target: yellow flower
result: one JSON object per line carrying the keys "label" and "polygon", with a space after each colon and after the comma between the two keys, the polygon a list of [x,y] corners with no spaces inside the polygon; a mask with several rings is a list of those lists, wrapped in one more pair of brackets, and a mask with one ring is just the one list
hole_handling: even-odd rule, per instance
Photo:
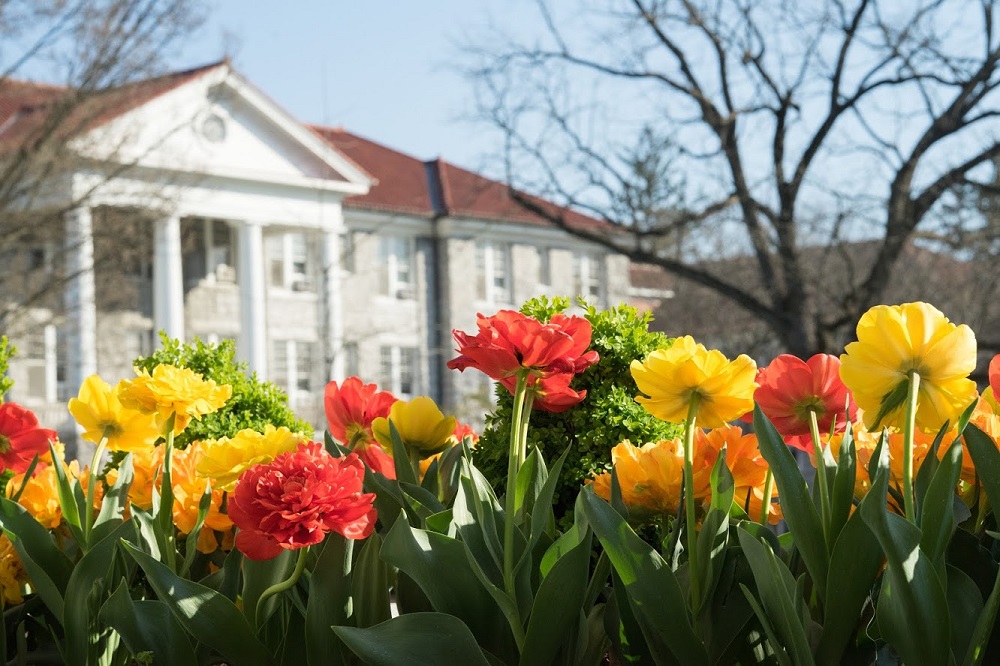
{"label": "yellow flower", "polygon": [[151,375],[145,370],[132,380],[124,380],[117,386],[118,396],[122,405],[142,412],[155,414],[158,426],[162,429],[171,416],[175,414],[174,435],[182,432],[192,418],[197,419],[206,414],[213,413],[224,405],[232,395],[232,387],[227,385],[219,386],[212,380],[205,380],[202,376],[187,368],[180,368],[168,365],[157,365]]}
{"label": "yellow flower", "polygon": [[708,350],[688,335],[676,339],[670,348],[657,350],[651,353],[644,362],[632,361],[631,372],[639,390],[646,395],[635,398],[650,414],[662,420],[677,423],[685,421],[693,398],[697,396],[698,402],[696,416],[698,424],[708,428],[719,427],[753,409],[753,396],[755,389],[756,363],[744,354],[730,362],[719,350]]}
{"label": "yellow flower", "polygon": [[[680,501],[684,459],[680,440],[675,439],[646,444],[640,447],[634,446],[627,439],[614,447],[611,452],[612,462],[618,478],[623,502],[640,516],[671,514],[675,512]],[[594,490],[598,496],[610,500],[611,478],[610,472],[596,476],[592,481]]]}
{"label": "yellow flower", "polygon": [[[205,455],[205,447],[199,442],[195,442],[183,450],[175,450],[172,457],[172,488],[174,496],[173,511],[173,520],[180,533],[187,534],[193,530],[199,511],[199,504],[207,486],[207,481],[195,471]],[[220,488],[212,488],[209,510],[197,541],[197,549],[204,553],[210,553],[218,549],[218,542],[212,530],[225,531],[234,527],[228,516],[221,511],[223,492]]]}
{"label": "yellow flower", "polygon": [[372,423],[373,434],[378,442],[390,453],[392,448],[389,425],[390,419],[395,426],[404,445],[411,450],[416,450],[426,455],[439,452],[446,447],[456,426],[456,418],[445,416],[430,397],[420,396],[408,402],[398,401],[392,405],[388,418],[382,417],[376,418]]}
{"label": "yellow flower", "polygon": [[[157,477],[159,467],[162,463],[163,446],[139,449],[132,452],[133,480],[129,488],[128,498],[130,503],[141,509],[150,510],[152,506],[152,497],[154,485],[154,481]],[[118,477],[118,468],[108,470],[105,476],[106,483],[109,487],[114,485]]]}
{"label": "yellow flower", "polygon": [[976,384],[967,377],[976,366],[976,339],[969,326],[952,324],[941,312],[929,304],[917,302],[894,306],[876,306],[867,311],[857,325],[857,341],[849,344],[841,358],[840,374],[862,411],[866,426],[873,429],[886,425],[903,425],[911,372],[919,373],[919,388],[916,424],[918,428],[937,431],[947,419],[954,425],[957,418],[976,398]]}
{"label": "yellow flower", "polygon": [[107,447],[111,450],[132,451],[152,448],[159,435],[159,431],[152,415],[123,407],[116,392],[97,375],[91,375],[82,383],[78,398],[71,398],[67,407],[78,424],[84,428],[83,438],[98,444],[104,436],[108,437]]}
{"label": "yellow flower", "polygon": [[263,434],[247,428],[231,438],[224,437],[217,440],[204,443],[204,454],[197,465],[197,472],[201,477],[214,480],[214,486],[222,490],[231,491],[235,488],[236,482],[245,470],[254,465],[270,463],[280,453],[295,450],[299,444],[308,440],[301,433],[293,433],[286,427],[276,428],[268,423]]}
{"label": "yellow flower", "polygon": [[5,534],[0,534],[0,594],[2,598],[3,608],[23,602],[23,584],[28,581],[28,576],[13,545]]}

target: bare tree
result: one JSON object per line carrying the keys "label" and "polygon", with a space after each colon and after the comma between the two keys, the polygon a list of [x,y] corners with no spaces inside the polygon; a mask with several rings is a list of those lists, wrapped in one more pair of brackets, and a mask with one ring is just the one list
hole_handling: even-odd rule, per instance
{"label": "bare tree", "polygon": [[[805,0],[616,0],[561,3],[537,0],[537,23],[526,38],[501,37],[467,49],[482,115],[505,137],[504,163],[514,198],[568,230],[627,253],[635,261],[651,263],[729,300],[770,330],[783,349],[801,355],[837,347],[866,308],[884,299],[905,248],[925,237],[948,242],[985,224],[973,207],[960,207],[962,190],[990,177],[992,161],[1000,155],[1000,70],[1000,33],[994,0]],[[530,191],[614,223],[610,232],[569,225],[558,212],[521,193]],[[818,256],[841,262],[836,282],[813,268]],[[752,275],[727,269],[727,257],[751,257]],[[850,250],[863,240],[867,251]]]}
{"label": "bare tree", "polygon": [[[194,0],[0,0],[0,109],[5,120],[0,129],[0,285],[0,330],[9,330],[28,308],[44,307],[58,312],[64,283],[73,277],[67,269],[65,227],[65,211],[85,203],[92,192],[77,193],[72,199],[54,197],[55,187],[67,191],[65,176],[85,163],[78,137],[136,99],[163,71],[166,57],[204,21],[204,6]],[[149,234],[119,215],[102,214],[102,223],[95,228],[95,268],[114,262],[128,274],[136,270],[137,252]],[[128,164],[102,165],[105,184],[129,168]],[[23,80],[43,77],[55,85],[43,85]],[[103,153],[114,155],[114,146],[102,146]],[[120,281],[108,294],[121,288]]]}

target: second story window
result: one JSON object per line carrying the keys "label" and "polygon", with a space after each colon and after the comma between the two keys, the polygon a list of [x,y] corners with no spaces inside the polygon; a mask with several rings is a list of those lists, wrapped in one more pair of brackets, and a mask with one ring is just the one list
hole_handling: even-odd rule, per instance
{"label": "second story window", "polygon": [[297,291],[316,291],[313,283],[310,250],[306,234],[301,232],[287,232],[267,235],[265,242],[265,252],[270,286]]}
{"label": "second story window", "polygon": [[576,293],[595,305],[600,305],[603,293],[603,262],[600,255],[589,253],[581,253],[574,256],[574,285]]}
{"label": "second story window", "polygon": [[387,295],[402,299],[413,299],[415,293],[414,272],[413,268],[414,260],[413,242],[410,238],[391,236],[380,238],[380,261],[383,267],[382,278],[382,292]]}
{"label": "second story window", "polygon": [[510,245],[506,243],[486,242],[479,242],[476,248],[476,276],[477,298],[492,303],[512,303],[510,263]]}

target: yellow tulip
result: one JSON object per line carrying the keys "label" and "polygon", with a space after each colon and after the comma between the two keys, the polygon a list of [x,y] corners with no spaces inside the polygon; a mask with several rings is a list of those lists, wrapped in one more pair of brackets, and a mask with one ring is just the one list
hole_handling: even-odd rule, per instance
{"label": "yellow tulip", "polygon": [[376,418],[372,423],[373,434],[378,442],[391,454],[392,444],[390,435],[389,420],[395,426],[404,445],[411,451],[417,451],[424,455],[434,454],[444,449],[448,444],[456,425],[456,418],[444,415],[431,398],[424,396],[419,396],[408,402],[398,401],[392,405],[388,418],[382,417]]}
{"label": "yellow tulip", "polygon": [[215,412],[227,402],[232,394],[232,387],[227,385],[219,386],[212,380],[206,380],[199,374],[187,368],[180,368],[168,365],[157,365],[151,374],[144,370],[134,380],[123,380],[118,387],[118,397],[124,406],[146,413],[155,413],[159,428],[163,428],[171,416],[175,416],[173,431],[175,435],[183,431],[192,418],[199,419],[204,415]]}
{"label": "yellow tulip", "polygon": [[731,362],[719,350],[708,350],[688,336],[675,339],[671,348],[653,351],[644,362],[632,361],[631,372],[639,390],[644,394],[636,398],[650,414],[664,421],[679,423],[686,420],[693,400],[697,400],[695,416],[699,425],[709,428],[719,427],[753,409],[753,396],[755,389],[756,363],[746,355],[741,355]]}
{"label": "yellow tulip", "polygon": [[203,455],[199,460],[196,467],[199,477],[214,480],[213,487],[230,492],[234,489],[237,481],[244,471],[253,465],[270,463],[281,453],[295,450],[299,444],[308,441],[302,434],[292,432],[286,427],[276,428],[268,423],[263,434],[250,429],[241,430],[234,437],[205,442]]}
{"label": "yellow tulip", "polygon": [[85,429],[81,437],[97,444],[106,436],[108,449],[131,452],[152,448],[160,434],[153,415],[124,407],[121,403],[116,392],[97,375],[90,375],[82,384],[77,398],[70,399],[68,406],[70,412],[79,425]]}
{"label": "yellow tulip", "polygon": [[976,366],[976,342],[974,334],[967,325],[954,325],[937,309],[927,303],[917,302],[893,306],[879,305],[866,312],[857,325],[857,341],[849,344],[841,358],[840,376],[863,412],[864,423],[872,430],[889,424],[902,427],[912,372],[919,375],[916,420],[917,428],[936,432],[947,419],[954,425],[957,418],[976,398],[976,384],[967,378]]}

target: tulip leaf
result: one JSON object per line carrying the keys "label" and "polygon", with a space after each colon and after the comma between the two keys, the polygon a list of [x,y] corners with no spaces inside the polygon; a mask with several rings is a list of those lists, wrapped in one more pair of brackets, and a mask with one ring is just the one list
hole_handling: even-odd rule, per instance
{"label": "tulip leaf", "polygon": [[782,645],[776,632],[770,620],[770,615],[763,609],[758,601],[746,585],[741,583],[740,587],[744,595],[761,625],[769,642],[770,651],[776,658],[780,666],[796,666]]}
{"label": "tulip leaf", "polygon": [[389,593],[390,583],[388,567],[379,555],[383,542],[377,532],[373,532],[365,541],[358,556],[355,561],[352,576],[353,613],[356,627],[365,627],[373,626],[391,618],[391,609]]}
{"label": "tulip leaf", "polygon": [[[773,637],[779,642],[773,646],[776,651],[783,649],[797,666],[807,666],[814,663],[802,612],[796,606],[796,600],[801,599],[796,583],[787,567],[778,559],[770,548],[746,531],[738,528],[737,533],[741,547],[752,570],[763,610],[772,629]],[[754,603],[753,596],[744,585],[744,592],[760,619],[760,607]]]}
{"label": "tulip leaf", "polygon": [[212,489],[208,479],[205,482],[205,489],[199,500],[198,511],[194,525],[186,537],[185,544],[185,556],[180,574],[185,576],[194,562],[194,559],[198,551],[197,546],[198,540],[211,506],[212,498]]}
{"label": "tulip leaf", "polygon": [[955,528],[954,496],[961,470],[962,449],[960,440],[956,439],[946,453],[938,466],[927,488],[921,509],[918,514],[920,518],[919,523],[921,531],[920,548],[926,554],[939,570],[939,575],[944,576],[944,556]]}
{"label": "tulip leaf", "polygon": [[392,454],[396,478],[400,483],[404,482],[415,485],[418,485],[409,457],[410,453],[404,445],[394,422],[389,420],[389,425],[390,439],[392,446]]}
{"label": "tulip leaf", "polygon": [[266,589],[287,579],[293,571],[298,553],[283,548],[280,554],[269,560],[255,560],[244,558],[243,567],[242,610],[248,622],[259,631],[279,606],[280,598],[277,594],[265,600],[263,608],[257,613],[258,601]]}
{"label": "tulip leaf", "polygon": [[451,615],[442,613],[410,613],[387,621],[373,627],[359,628],[344,626],[334,626],[333,630],[349,649],[364,663],[373,666],[397,666],[402,663],[411,666],[437,666],[441,664],[461,664],[465,666],[489,666],[489,662],[478,646],[472,632],[461,620]]}
{"label": "tulip leaf", "polygon": [[525,641],[522,649],[521,666],[542,666],[557,663],[556,657],[562,648],[564,654],[573,655],[576,646],[568,644],[567,637],[572,636],[578,624],[585,597],[588,580],[590,556],[592,549],[590,538],[584,538],[555,562],[542,582],[535,597],[528,623]]}
{"label": "tulip leaf", "polygon": [[697,536],[697,550],[702,560],[700,570],[701,608],[694,610],[698,615],[711,600],[725,561],[729,530],[729,512],[733,502],[735,488],[733,476],[726,462],[726,451],[725,446],[720,452],[711,473],[710,482],[712,493],[711,505]]}
{"label": "tulip leaf", "polygon": [[93,525],[90,539],[92,543],[97,543],[111,533],[121,524],[126,506],[128,502],[128,493],[132,483],[134,475],[131,453],[128,453],[118,466],[116,482],[107,491],[101,501],[101,507]]}
{"label": "tulip leaf", "polygon": [[[480,645],[490,649],[495,646],[505,647],[510,638],[506,617],[471,565],[474,558],[464,543],[441,534],[414,528],[401,516],[388,532],[381,550],[381,557],[387,563],[408,575],[418,586],[436,611],[453,615],[463,621],[477,638]],[[447,576],[447,584],[442,584],[442,576]],[[499,654],[505,650],[495,649]]]}
{"label": "tulip leaf", "polygon": [[620,612],[625,615],[621,605],[627,602],[645,638],[651,654],[657,663],[708,664],[708,655],[705,647],[692,628],[686,601],[674,574],[659,554],[634,533],[622,517],[606,502],[595,495],[591,489],[584,489],[583,504],[589,523],[601,542],[622,584],[617,590]]}
{"label": "tulip leaf", "polygon": [[823,631],[816,652],[816,663],[833,666],[841,663],[843,654],[851,638],[856,634],[863,609],[870,595],[884,560],[882,549],[875,536],[865,523],[859,511],[855,511],[841,530],[832,552],[825,599]]}
{"label": "tulip leaf", "polygon": [[351,573],[353,542],[339,534],[333,533],[328,535],[323,543],[311,572],[308,601],[305,616],[305,645],[309,664],[345,664],[347,660],[339,639],[329,628],[333,625],[346,624],[350,618],[352,599],[350,579]]}
{"label": "tulip leaf", "polygon": [[1000,507],[1000,452],[992,438],[974,424],[969,424],[962,435],[975,465],[977,476],[985,491],[992,507]]}
{"label": "tulip leaf", "polygon": [[978,586],[965,572],[951,565],[947,565],[946,571],[947,579],[947,593],[952,645],[952,655],[966,655],[975,638],[976,623],[984,610],[983,598]]}
{"label": "tulip leaf", "polygon": [[982,663],[989,642],[992,636],[994,624],[1000,605],[1000,569],[998,569],[991,593],[985,604],[984,608],[977,621],[964,658],[963,666],[975,666]]}
{"label": "tulip leaf", "polygon": [[113,628],[121,637],[129,652],[133,654],[150,653],[157,664],[194,664],[198,661],[187,635],[166,604],[162,601],[148,600],[133,601],[128,591],[127,584],[123,581],[100,609],[99,617],[101,622]]}
{"label": "tulip leaf", "polygon": [[188,635],[217,652],[232,663],[249,666],[267,666],[270,660],[266,649],[258,640],[246,619],[233,602],[217,592],[196,582],[180,578],[166,566],[127,542],[121,542],[121,547],[135,559],[146,575],[147,580],[159,599],[166,604]]}
{"label": "tulip leaf", "polygon": [[922,509],[925,495],[940,465],[938,453],[941,444],[950,425],[947,420],[935,437],[927,451],[914,479],[915,510],[917,516],[922,516]]}
{"label": "tulip leaf", "polygon": [[754,407],[754,427],[761,453],[771,468],[781,499],[782,515],[794,539],[795,545],[813,581],[818,594],[825,595],[829,563],[829,556],[821,520],[810,495],[808,487],[792,454],[775,428],[760,409],[759,405]]}
{"label": "tulip leaf", "polygon": [[849,426],[844,431],[837,462],[836,473],[832,484],[831,503],[831,516],[829,528],[829,544],[836,544],[840,533],[848,521],[851,514],[857,477],[857,453],[852,430]]}
{"label": "tulip leaf", "polygon": [[920,547],[921,531],[904,518],[888,511],[886,503],[889,478],[888,450],[883,446],[876,464],[877,472],[871,488],[861,504],[860,511],[865,522],[879,540],[886,558],[886,569],[883,575],[876,611],[879,631],[909,666],[945,664],[949,662],[951,644],[946,593],[933,562]]}
{"label": "tulip leaf", "polygon": [[531,513],[538,495],[549,474],[541,455],[540,451],[537,447],[532,449],[517,473],[515,491],[515,516],[519,522],[524,522],[524,517]]}
{"label": "tulip leaf", "polygon": [[[80,508],[73,486],[78,484],[77,480],[68,478],[64,464],[53,464],[51,468],[55,470],[57,495],[63,519],[69,527],[77,543],[84,544]],[[51,460],[55,461],[63,459],[55,449],[54,444],[50,440],[49,445]]]}
{"label": "tulip leaf", "polygon": [[60,549],[56,547],[51,533],[44,527],[23,507],[8,499],[0,497],[0,525],[10,540],[27,572],[34,588],[50,611],[58,618],[62,618],[64,605],[64,594],[73,570],[73,564]]}
{"label": "tulip leaf", "polygon": [[459,478],[459,488],[452,511],[452,522],[458,535],[474,557],[479,566],[494,583],[500,583],[502,579],[503,548],[498,533],[498,524],[501,519],[501,514],[492,492],[475,483],[472,477],[464,474]]}
{"label": "tulip leaf", "polygon": [[535,499],[531,511],[531,521],[528,542],[514,568],[515,576],[528,563],[542,535],[554,522],[552,507],[556,486],[561,480],[561,471],[569,450],[568,446],[553,465]]}
{"label": "tulip leaf", "polygon": [[135,526],[130,520],[121,524],[111,534],[95,544],[76,564],[66,588],[64,612],[61,619],[66,635],[66,654],[70,664],[81,664],[86,666],[91,660],[92,637],[99,633],[97,626],[97,616],[100,606],[95,606],[93,596],[110,595],[110,584],[113,578],[109,573],[115,562],[115,555],[119,542],[136,541]]}

